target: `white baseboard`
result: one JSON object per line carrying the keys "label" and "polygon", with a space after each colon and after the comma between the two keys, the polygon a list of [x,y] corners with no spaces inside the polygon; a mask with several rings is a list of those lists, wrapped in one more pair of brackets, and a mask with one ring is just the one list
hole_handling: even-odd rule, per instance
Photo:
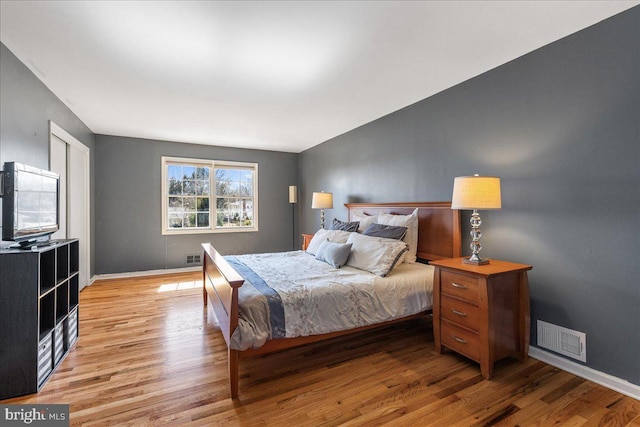
{"label": "white baseboard", "polygon": [[168,269],[153,270],[132,272],[106,274],[94,275],[90,281],[90,285],[97,280],[118,279],[137,277],[181,273],[193,272],[202,270],[202,266],[194,266],[196,267],[191,267]]}
{"label": "white baseboard", "polygon": [[631,383],[625,380],[596,370],[546,351],[534,346],[529,346],[529,356],[553,366],[618,392],[638,400],[640,400],[640,386]]}

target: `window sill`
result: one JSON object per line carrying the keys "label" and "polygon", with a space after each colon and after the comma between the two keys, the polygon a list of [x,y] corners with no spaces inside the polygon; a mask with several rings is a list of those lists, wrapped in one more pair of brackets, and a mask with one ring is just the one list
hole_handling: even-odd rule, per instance
{"label": "window sill", "polygon": [[161,235],[184,235],[207,234],[232,233],[258,232],[260,230],[257,228],[249,228],[231,227],[226,228],[212,229],[182,230],[163,230]]}

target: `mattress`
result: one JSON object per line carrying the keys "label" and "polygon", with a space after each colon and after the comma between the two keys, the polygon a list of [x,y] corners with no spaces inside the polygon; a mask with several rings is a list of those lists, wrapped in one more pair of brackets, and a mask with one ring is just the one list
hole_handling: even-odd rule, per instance
{"label": "mattress", "polygon": [[230,348],[238,350],[261,347],[268,340],[322,334],[356,328],[401,318],[422,312],[432,307],[433,267],[419,263],[398,265],[385,277],[380,277],[365,271],[346,266],[336,269],[303,251],[229,256],[224,257],[246,281],[239,289],[239,324],[231,337]]}

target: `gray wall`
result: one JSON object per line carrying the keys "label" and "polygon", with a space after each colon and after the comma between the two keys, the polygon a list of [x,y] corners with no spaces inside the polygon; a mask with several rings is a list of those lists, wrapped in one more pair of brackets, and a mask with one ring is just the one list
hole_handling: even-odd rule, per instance
{"label": "gray wall", "polygon": [[[344,202],[362,201],[373,202],[450,200],[454,176],[471,174],[496,175],[502,178],[503,210],[483,212],[483,256],[532,264],[530,275],[532,327],[532,344],[536,343],[535,326],[537,318],[587,333],[587,365],[640,385],[640,234],[638,230],[640,207],[640,6],[625,12],[432,97],[349,132],[300,154],[301,232],[315,232],[320,214],[310,208],[311,191],[334,191],[334,209],[326,212],[329,222],[334,217],[345,219]],[[462,213],[466,225],[470,212]]]}
{"label": "gray wall", "polygon": [[[94,169],[94,135],[87,126],[40,81],[4,44],[0,44],[0,164],[9,161],[15,161],[45,169],[49,168],[49,120],[51,120],[89,147],[91,154],[91,168]],[[91,216],[93,225],[95,220],[94,197],[91,202]],[[92,225],[91,239],[93,244],[95,231]],[[91,272],[94,272],[94,256],[91,260]],[[92,179],[91,185],[92,193],[94,188]]]}
{"label": "gray wall", "polygon": [[[210,242],[223,254],[251,253],[292,250],[292,207],[288,202],[288,186],[296,184],[298,154],[267,151],[217,147],[111,136],[96,135],[96,207],[98,214],[96,229],[96,273],[100,274],[186,267],[185,257],[189,254],[201,254],[201,242]],[[193,235],[161,235],[161,156],[169,156],[252,162],[258,162],[259,182],[259,231],[239,233],[213,233]]]}

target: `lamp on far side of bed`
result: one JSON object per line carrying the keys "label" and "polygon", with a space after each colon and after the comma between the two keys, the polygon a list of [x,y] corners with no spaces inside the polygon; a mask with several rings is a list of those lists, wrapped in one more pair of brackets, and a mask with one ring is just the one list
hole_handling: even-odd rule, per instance
{"label": "lamp on far side of bed", "polygon": [[324,214],[324,209],[333,209],[333,197],[332,193],[320,192],[313,192],[312,201],[312,209],[321,209],[321,228],[324,229],[324,223],[325,219]]}
{"label": "lamp on far side of bed", "polygon": [[470,233],[472,240],[470,247],[472,251],[471,257],[463,260],[464,263],[478,265],[482,265],[490,263],[488,259],[481,259],[478,254],[482,248],[479,241],[482,236],[482,232],[479,228],[482,222],[477,210],[490,210],[501,209],[501,199],[500,178],[491,176],[481,176],[477,175],[471,176],[455,177],[454,183],[451,209],[472,209],[473,213],[470,219],[472,229]]}
{"label": "lamp on far side of bed", "polygon": [[295,250],[295,243],[296,239],[295,232],[295,205],[297,202],[297,186],[293,185],[289,187],[289,203],[291,204],[292,208],[292,250]]}

